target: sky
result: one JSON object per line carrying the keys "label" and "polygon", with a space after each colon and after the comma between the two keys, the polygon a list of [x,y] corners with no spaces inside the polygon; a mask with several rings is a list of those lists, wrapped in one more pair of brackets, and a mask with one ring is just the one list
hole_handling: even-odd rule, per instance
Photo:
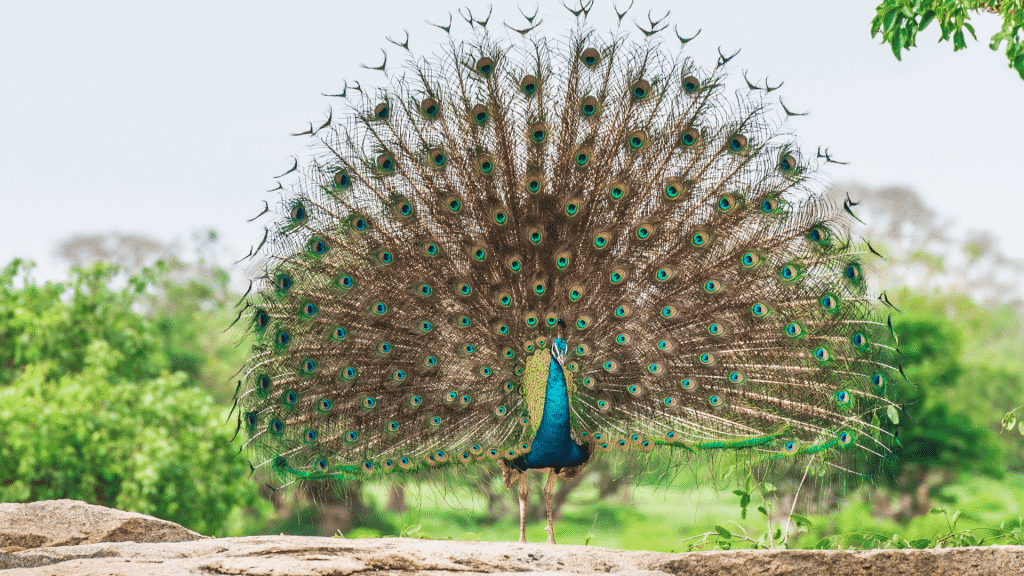
{"label": "sky", "polygon": [[[18,256],[37,261],[36,278],[61,279],[66,273],[53,248],[69,235],[111,232],[146,234],[166,242],[188,238],[195,231],[216,230],[223,250],[240,258],[263,236],[262,223],[246,223],[268,202],[277,202],[276,179],[304,150],[309,139],[289,136],[323,120],[330,105],[340,113],[340,101],[320,94],[340,92],[345,80],[383,86],[384,74],[359,67],[379,65],[384,47],[391,65],[404,59],[400,49],[385,40],[410,34],[410,46],[419,54],[436,52],[445,40],[444,33],[424,22],[445,23],[452,12],[456,37],[469,27],[455,11],[466,3],[440,2],[187,2],[8,2],[0,11],[0,227],[0,266]],[[1024,82],[1007,66],[1004,54],[988,49],[988,39],[1001,25],[998,16],[979,14],[972,19],[979,39],[955,54],[949,42],[939,44],[936,25],[918,35],[918,46],[898,61],[869,31],[876,1],[637,1],[630,14],[645,22],[648,9],[658,18],[668,10],[683,37],[702,31],[684,50],[702,67],[713,68],[720,46],[724,54],[743,49],[730,64],[733,82],[741,82],[744,69],[752,81],[786,82],[778,92],[791,110],[811,113],[788,121],[806,154],[824,146],[848,166],[830,165],[827,177],[835,183],[909,187],[920,194],[928,207],[955,220],[959,228],[987,229],[997,236],[1005,253],[1024,259]],[[574,25],[572,15],[550,0],[541,8],[544,32],[560,36]],[[610,0],[597,0],[590,19],[600,32],[613,29],[615,18]],[[502,33],[501,21],[520,27],[525,22],[513,3],[497,5],[490,26]],[[468,2],[475,15],[487,13],[485,2]],[[674,50],[679,46],[671,35],[664,45]]]}

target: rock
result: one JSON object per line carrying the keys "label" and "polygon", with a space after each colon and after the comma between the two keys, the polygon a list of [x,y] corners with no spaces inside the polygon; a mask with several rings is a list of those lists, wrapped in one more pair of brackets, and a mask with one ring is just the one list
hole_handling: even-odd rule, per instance
{"label": "rock", "polygon": [[242,538],[207,539],[173,543],[142,543],[124,542],[35,549],[0,555],[0,569],[9,569],[3,576],[122,575],[126,576],[215,574],[292,576],[406,574],[478,576],[483,574],[569,576],[579,574],[623,574],[649,576],[714,574],[727,576],[757,574],[780,576],[864,576],[876,574],[917,576],[1004,575],[1024,573],[1024,546],[914,550],[829,551],[790,550],[775,551],[755,550],[700,552],[675,554],[527,543],[438,541],[392,538],[350,540],[336,538],[285,536],[257,536]]}
{"label": "rock", "polygon": [[118,510],[74,500],[64,499],[29,503],[0,503],[0,551],[12,552],[43,547],[130,541],[151,543],[188,541],[206,538],[177,524],[146,515]]}

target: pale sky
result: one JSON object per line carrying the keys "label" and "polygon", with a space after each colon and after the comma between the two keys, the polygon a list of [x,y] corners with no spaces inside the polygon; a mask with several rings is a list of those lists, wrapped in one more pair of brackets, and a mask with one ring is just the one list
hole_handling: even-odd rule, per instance
{"label": "pale sky", "polygon": [[[384,75],[359,68],[359,64],[378,65],[384,47],[395,64],[405,58],[385,37],[402,39],[407,28],[417,54],[437,51],[445,35],[423,21],[442,23],[462,4],[451,2],[56,2],[7,2],[0,11],[0,250],[0,266],[17,256],[38,261],[38,278],[63,278],[52,249],[72,233],[135,232],[170,241],[197,230],[216,229],[229,251],[241,258],[262,236],[262,224],[245,223],[278,195],[266,193],[308,142],[288,135],[323,119],[330,104],[338,114],[345,106],[320,94],[341,91],[343,79],[381,86]],[[954,54],[950,43],[937,44],[936,25],[918,36],[918,46],[899,61],[868,32],[877,0],[668,2],[637,0],[631,13],[645,22],[648,9],[657,17],[667,9],[684,37],[703,31],[685,50],[704,68],[714,67],[719,45],[726,54],[743,49],[731,63],[732,80],[742,83],[741,70],[753,81],[786,82],[778,92],[792,110],[812,113],[789,121],[806,154],[822,145],[850,165],[829,168],[830,180],[877,186],[902,185],[916,190],[930,207],[967,227],[992,230],[1010,255],[1024,258],[1024,82],[1007,66],[1004,53],[988,50],[988,39],[1001,24],[997,16],[979,15],[973,19],[980,41],[968,40],[968,49]],[[560,36],[573,25],[571,16],[554,1],[542,5],[543,31]],[[490,27],[501,32],[502,19],[517,27],[524,23],[513,3],[498,3]],[[603,31],[615,24],[610,0],[598,0],[590,18]],[[454,34],[462,34],[468,26],[455,14]],[[475,14],[486,13],[486,2],[471,2]],[[670,35],[664,46],[676,49],[678,42]]]}

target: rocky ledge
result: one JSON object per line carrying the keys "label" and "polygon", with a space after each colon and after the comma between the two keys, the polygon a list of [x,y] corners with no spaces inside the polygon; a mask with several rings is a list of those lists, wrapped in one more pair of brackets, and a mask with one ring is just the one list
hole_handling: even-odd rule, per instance
{"label": "rocky ledge", "polygon": [[618,551],[585,546],[551,546],[543,544],[437,541],[394,538],[351,540],[315,537],[267,536],[216,539],[205,537],[163,520],[68,500],[0,505],[0,568],[5,576],[78,575],[302,575],[395,574],[462,575],[527,573],[542,574],[718,575],[905,575],[938,576],[1024,574],[1024,546],[1008,546],[928,550],[820,551],[797,550],[768,551],[758,550],[699,552],[673,554],[636,551]]}

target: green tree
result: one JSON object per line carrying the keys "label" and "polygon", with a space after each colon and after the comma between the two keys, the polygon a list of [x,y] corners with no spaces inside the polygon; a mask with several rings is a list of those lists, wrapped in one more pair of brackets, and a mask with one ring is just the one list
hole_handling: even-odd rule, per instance
{"label": "green tree", "polygon": [[170,372],[181,371],[187,375],[189,383],[207,388],[221,404],[231,403],[234,387],[225,385],[244,362],[246,351],[225,330],[236,316],[235,300],[229,292],[229,275],[217,264],[224,256],[215,231],[193,231],[190,241],[167,244],[146,235],[111,233],[71,236],[59,243],[54,255],[71,266],[86,269],[95,263],[114,264],[121,271],[110,279],[113,283],[136,276],[145,282],[145,290],[139,293],[134,305],[142,316],[153,320],[155,347],[166,358]]}
{"label": "green tree", "polygon": [[233,398],[234,386],[228,385],[244,361],[248,350],[238,342],[238,332],[227,330],[238,314],[234,306],[237,295],[232,296],[228,290],[229,276],[224,270],[215,267],[202,276],[184,275],[180,278],[170,278],[181,269],[174,264],[159,263],[143,273],[149,274],[148,284],[154,289],[141,297],[143,314],[152,319],[158,346],[166,356],[169,370],[184,372],[190,384],[209,390],[219,405],[229,405]]}
{"label": "green tree", "polygon": [[118,276],[118,268],[103,264],[73,270],[69,282],[37,284],[26,274],[29,267],[16,260],[0,273],[0,501],[19,501],[68,498],[155,515],[209,535],[241,531],[246,509],[268,509],[249,478],[249,467],[231,443],[232,431],[224,422],[224,407],[218,406],[209,392],[190,383],[186,372],[171,370],[173,357],[164,349],[168,338],[159,320],[140,314],[148,289],[163,276],[155,269],[130,277],[124,289],[111,288]]}
{"label": "green tree", "polygon": [[[48,379],[56,379],[81,370],[85,365],[90,342],[101,341],[109,343],[124,359],[113,368],[115,376],[129,380],[154,378],[167,363],[149,323],[131,308],[148,285],[145,279],[135,276],[128,281],[128,286],[117,292],[108,287],[118,269],[108,265],[96,265],[88,269],[77,269],[67,283],[46,283],[39,286],[27,276],[32,267],[16,260],[0,271],[0,384],[10,383],[17,374],[27,366],[46,361]],[[24,288],[15,289],[15,279],[23,271]]]}
{"label": "green tree", "polygon": [[902,52],[916,46],[916,34],[934,22],[939,25],[941,32],[940,41],[953,41],[954,51],[966,48],[965,28],[977,41],[974,28],[969,21],[973,12],[984,12],[997,14],[1003,17],[1002,29],[991,37],[989,46],[994,51],[998,50],[1004,41],[1007,45],[1005,52],[1010,65],[1024,80],[1024,40],[1019,33],[1024,26],[1024,0],[884,0],[876,9],[876,15],[872,21],[871,29],[872,37],[882,34],[883,43],[888,43],[897,59],[901,60]]}
{"label": "green tree", "polygon": [[1019,470],[1023,443],[1017,435],[998,436],[1001,415],[1024,398],[1024,376],[1019,359],[1012,351],[1014,343],[1020,343],[1023,334],[1020,318],[1007,307],[988,307],[977,304],[967,296],[952,294],[922,294],[903,290],[892,297],[904,311],[892,316],[899,337],[903,366],[912,385],[901,420],[900,453],[890,463],[894,488],[910,497],[907,506],[889,515],[905,519],[928,512],[943,486],[951,483],[962,474],[1000,478],[1009,470]]}

